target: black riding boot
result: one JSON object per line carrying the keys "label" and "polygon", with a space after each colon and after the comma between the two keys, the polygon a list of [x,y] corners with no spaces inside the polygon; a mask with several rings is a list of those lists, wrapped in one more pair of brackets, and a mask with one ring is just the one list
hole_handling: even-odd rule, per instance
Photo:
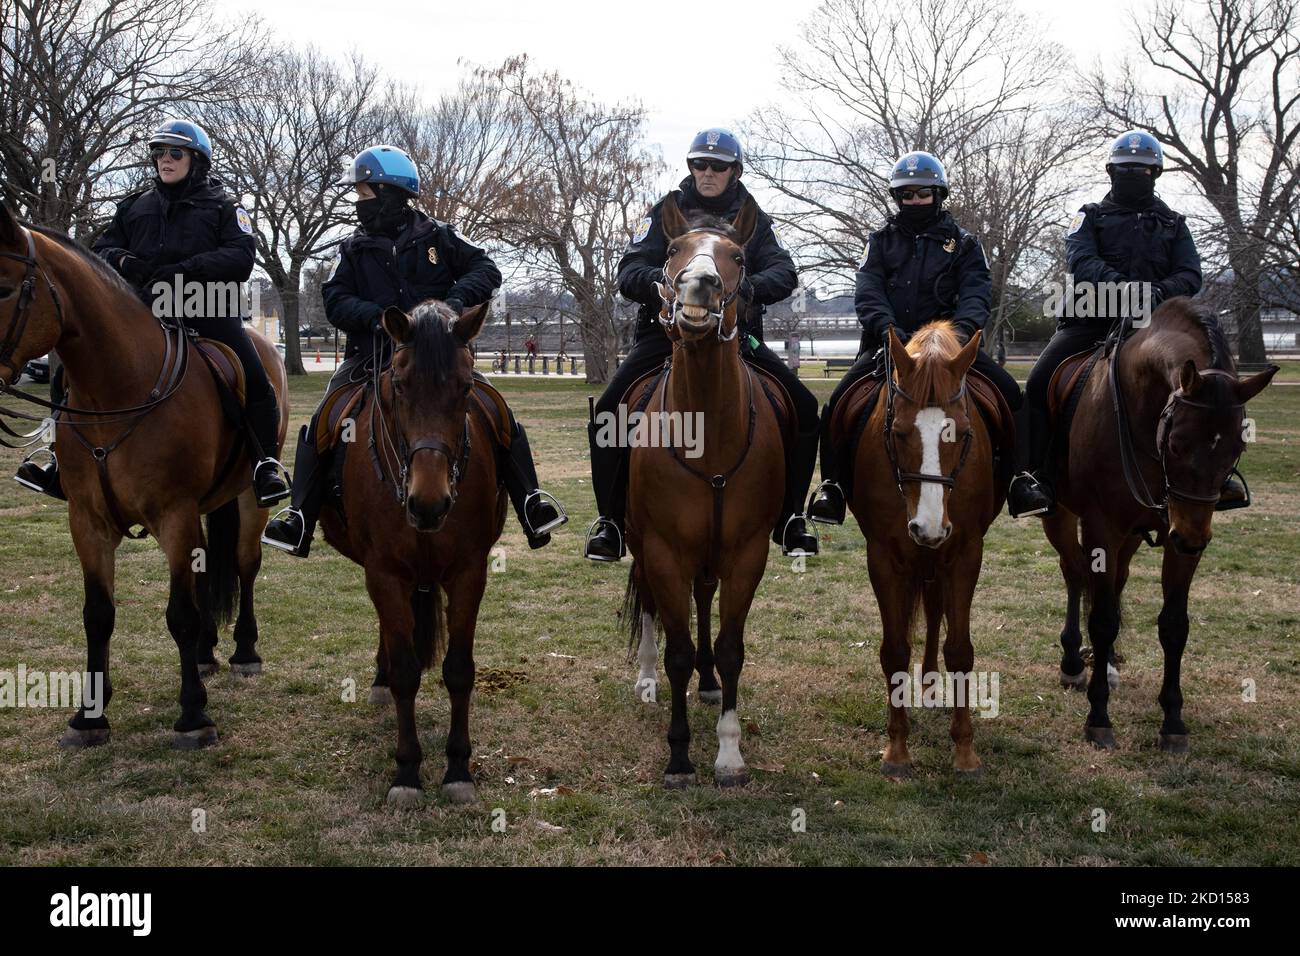
{"label": "black riding boot", "polygon": [[594,422],[588,424],[588,431],[593,491],[596,498],[599,515],[588,531],[584,555],[589,560],[604,562],[617,562],[625,555],[626,549],[623,536],[626,493],[624,478],[626,450],[618,445],[608,446],[598,444],[596,438],[598,430]]}
{"label": "black riding boot", "polygon": [[807,527],[804,514],[800,510],[815,468],[821,428],[815,427],[797,436],[786,463],[786,489],[781,514],[772,536],[774,541],[782,546],[782,554],[786,556],[816,556],[819,552],[818,539]]}
{"label": "black riding boot", "polygon": [[1225,511],[1248,507],[1251,502],[1249,491],[1244,478],[1238,470],[1234,469],[1221,487],[1220,498],[1215,507],[1215,511]]}
{"label": "black riding boot", "polygon": [[276,399],[273,393],[269,398],[256,402],[247,402],[245,412],[247,426],[255,443],[250,455],[254,460],[253,477],[254,490],[260,507],[268,507],[289,496],[290,490],[282,475],[285,470],[282,464],[277,460],[279,412]]}
{"label": "black riding boot", "polygon": [[1017,453],[1016,474],[1009,487],[1007,498],[1008,513],[1014,518],[1051,514],[1055,506],[1054,493],[1046,472],[1046,455],[1049,427],[1047,412],[1026,401],[1016,413],[1017,441]]}
{"label": "black riding boot", "polygon": [[[51,447],[46,446],[36,449],[23,460],[14,476],[14,480],[23,486],[60,500],[66,500],[66,495],[62,489],[56,454]],[[63,368],[61,363],[52,374],[50,385],[50,399],[55,405],[66,404]],[[41,454],[49,455],[49,462],[43,466],[38,465],[34,459]]]}
{"label": "black riding boot", "polygon": [[845,495],[841,486],[836,452],[830,438],[831,407],[828,403],[823,407],[820,424],[820,449],[822,481],[815,490],[807,508],[807,516],[814,522],[837,525],[843,524],[846,514],[846,504]]}
{"label": "black riding boot", "polygon": [[316,444],[309,425],[303,425],[299,434],[291,492],[291,506],[278,514],[267,526],[262,537],[263,543],[298,557],[308,557],[323,498],[328,459],[317,455]]}
{"label": "black riding boot", "polygon": [[550,531],[568,522],[567,515],[553,496],[539,489],[539,482],[525,430],[521,423],[515,422],[510,450],[502,460],[504,483],[531,549],[539,549],[550,542]]}

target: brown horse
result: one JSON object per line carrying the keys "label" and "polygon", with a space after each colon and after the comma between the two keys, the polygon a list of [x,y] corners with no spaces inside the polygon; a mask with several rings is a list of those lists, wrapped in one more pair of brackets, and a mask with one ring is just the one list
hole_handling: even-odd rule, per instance
{"label": "brown horse", "polygon": [[966,374],[979,351],[979,332],[963,347],[947,320],[923,326],[904,347],[890,329],[886,380],[856,450],[851,508],[867,542],[868,572],[879,605],[883,634],[879,657],[889,692],[888,738],[881,769],[888,776],[907,776],[911,771],[906,688],[911,655],[910,636],[918,605],[923,606],[927,625],[922,678],[929,696],[943,683],[937,668],[938,637],[941,621],[947,622],[943,658],[956,691],[950,730],[955,746],[953,765],[959,776],[979,775],[982,766],[974,748],[969,689],[974,689],[974,652],[970,632],[970,607],[981,569],[985,533],[999,512],[1006,490],[994,479],[992,439],[967,390]]}
{"label": "brown horse", "polygon": [[[671,371],[653,387],[642,429],[670,430],[673,423],[700,422],[698,457],[654,439],[633,445],[630,456],[627,543],[634,558],[624,610],[634,644],[640,642],[641,673],[636,687],[644,700],[654,700],[655,617],[666,634],[664,663],[672,688],[672,713],[668,739],[671,755],[664,779],[665,787],[684,788],[695,776],[690,758],[686,698],[692,667],[699,671],[701,700],[723,705],[717,728],[719,743],[714,780],[719,786],[742,785],[748,777],[739,747],[741,727],[736,714],[738,684],[744,657],[744,626],[756,589],[765,571],[769,536],[782,501],[784,477],[782,438],[777,419],[754,370],[740,361],[736,296],[744,275],[744,247],[757,223],[756,206],[748,200],[733,223],[702,219],[688,225],[672,199],[663,206],[663,226],[669,242],[661,318],[673,343]],[[709,628],[712,600],[720,584],[720,626],[715,649],[710,647]],[[692,590],[698,607],[699,651],[692,644],[689,622]],[[720,696],[713,672],[715,654],[722,685]]]}
{"label": "brown horse", "polygon": [[390,367],[377,369],[364,405],[355,414],[355,435],[342,467],[342,505],[331,500],[321,514],[327,542],[365,569],[366,586],[381,623],[375,688],[389,687],[398,718],[397,773],[386,797],[389,804],[408,805],[419,800],[422,753],[417,734],[414,707],[422,673],[446,647],[441,671],[452,705],[443,793],[452,802],[467,803],[477,798],[470,770],[469,705],[475,677],[473,647],[478,611],[485,590],[490,552],[503,529],[507,497],[498,480],[490,426],[471,397],[473,362],[469,344],[483,328],[487,304],[468,309],[459,317],[442,302],[430,301],[419,306],[411,317],[395,307],[384,312],[383,326],[396,345]]}
{"label": "brown horse", "polygon": [[1244,405],[1271,382],[1276,365],[1239,382],[1228,344],[1215,321],[1202,317],[1190,300],[1180,297],[1165,302],[1151,315],[1150,324],[1119,345],[1109,361],[1097,361],[1084,384],[1066,443],[1057,443],[1054,466],[1058,479],[1058,509],[1042,523],[1058,554],[1068,593],[1067,620],[1061,635],[1063,650],[1060,673],[1063,686],[1081,687],[1085,681],[1079,624],[1081,594],[1089,597],[1088,629],[1093,651],[1085,738],[1101,748],[1116,747],[1107,707],[1110,690],[1106,666],[1120,627],[1120,598],[1128,578],[1130,561],[1145,536],[1163,547],[1162,582],[1164,601],[1158,620],[1159,640],[1164,653],[1164,677],[1159,700],[1165,715],[1158,738],[1162,750],[1179,754],[1188,750],[1188,731],[1182,719],[1181,660],[1189,632],[1188,594],[1199,560],[1212,535],[1211,524],[1219,491],[1244,450]]}
{"label": "brown horse", "polygon": [[[156,537],[169,562],[170,583],[166,620],[181,659],[181,716],[174,726],[176,746],[187,749],[216,742],[216,727],[205,711],[207,696],[199,668],[215,669],[216,619],[227,618],[237,584],[241,593],[232,670],[249,674],[260,670],[253,596],[267,511],[256,506],[242,440],[224,418],[216,381],[182,330],[166,328],[106,264],[57,233],[20,223],[0,203],[0,316],[6,338],[0,348],[0,385],[23,398],[12,386],[27,360],[56,348],[63,360],[75,408],[65,409],[57,421],[56,443],[71,532],[83,573],[85,601],[83,611],[90,674],[103,674],[104,708],[110,699],[109,644],[115,621],[114,582],[116,548],[134,524]],[[102,744],[110,738],[107,716],[87,716],[84,705],[70,721],[61,744],[74,747]],[[273,346],[254,334],[253,339],[279,397],[281,443],[288,420],[285,368]],[[207,542],[200,520],[209,514]]]}

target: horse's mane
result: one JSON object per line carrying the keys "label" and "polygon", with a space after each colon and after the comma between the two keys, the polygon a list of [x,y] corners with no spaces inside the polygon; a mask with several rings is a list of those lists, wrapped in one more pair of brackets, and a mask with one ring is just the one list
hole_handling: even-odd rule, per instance
{"label": "horse's mane", "polygon": [[422,377],[427,376],[439,383],[447,380],[459,368],[459,352],[463,345],[450,330],[449,321],[456,317],[447,306],[435,300],[431,300],[418,305],[411,314],[413,335],[410,344],[413,349],[416,365]]}
{"label": "horse's mane", "polygon": [[687,220],[687,224],[691,231],[705,231],[718,233],[738,244],[738,238],[731,224],[728,220],[704,212],[697,212]]}
{"label": "horse's mane", "polygon": [[1152,315],[1152,329],[1165,328],[1200,331],[1205,335],[1210,353],[1209,368],[1235,374],[1235,364],[1227,337],[1213,316],[1201,309],[1189,299],[1179,297],[1162,304]]}
{"label": "horse's mane", "polygon": [[117,289],[130,295],[132,299],[139,301],[134,289],[106,261],[65,234],[49,227],[23,222],[22,224],[28,229],[52,240],[61,247],[76,255],[105,281]]}
{"label": "horse's mane", "polygon": [[927,324],[911,337],[906,346],[907,353],[918,360],[909,386],[918,401],[947,400],[958,388],[958,382],[948,369],[948,361],[960,351],[961,345],[951,322],[943,320]]}

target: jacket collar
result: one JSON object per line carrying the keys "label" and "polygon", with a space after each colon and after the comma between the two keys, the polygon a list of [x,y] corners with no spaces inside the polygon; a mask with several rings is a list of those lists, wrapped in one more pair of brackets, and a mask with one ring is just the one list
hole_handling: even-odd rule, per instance
{"label": "jacket collar", "polygon": [[427,238],[439,224],[420,210],[412,209],[410,224],[394,240],[384,236],[372,236],[365,233],[359,228],[354,233],[350,240],[353,246],[359,248],[386,248],[395,247],[400,250]]}

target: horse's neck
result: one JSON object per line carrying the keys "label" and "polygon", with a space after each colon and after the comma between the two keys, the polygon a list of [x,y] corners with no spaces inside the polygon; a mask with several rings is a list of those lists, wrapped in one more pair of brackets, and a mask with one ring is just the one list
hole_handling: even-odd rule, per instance
{"label": "horse's neck", "polygon": [[703,453],[700,466],[702,470],[726,470],[748,441],[749,396],[746,374],[739,356],[738,340],[694,347],[675,347],[666,405],[669,412],[699,414],[702,427]]}
{"label": "horse's neck", "polygon": [[1125,382],[1131,382],[1135,385],[1125,392],[1126,403],[1134,420],[1155,423],[1172,394],[1179,387],[1180,371],[1189,358],[1201,369],[1208,364],[1208,348],[1192,333],[1179,331],[1160,336],[1150,334],[1132,340],[1122,347],[1131,351],[1121,353],[1121,372],[1125,372]]}
{"label": "horse's neck", "polygon": [[59,283],[64,311],[63,333],[55,346],[75,393],[73,404],[88,408],[107,408],[144,402],[157,379],[163,359],[164,341],[158,321],[133,294],[104,282],[99,276],[83,272],[76,280],[68,279]]}

